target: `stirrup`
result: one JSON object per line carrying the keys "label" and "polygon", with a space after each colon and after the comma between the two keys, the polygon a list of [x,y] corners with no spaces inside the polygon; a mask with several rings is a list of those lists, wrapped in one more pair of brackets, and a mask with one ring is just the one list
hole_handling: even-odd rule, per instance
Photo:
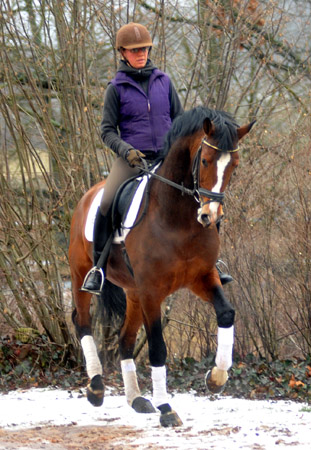
{"label": "stirrup", "polygon": [[223,265],[227,270],[228,268],[227,264],[223,261],[219,259],[218,259],[215,265],[219,275],[222,285],[224,285],[233,281],[234,281],[233,277],[227,273],[225,273],[220,269],[220,265]]}
{"label": "stirrup", "polygon": [[[96,267],[92,267],[85,277],[82,285],[80,289],[80,291],[82,291],[90,293],[97,295],[99,295],[101,294],[105,279],[105,277],[103,269],[95,266]],[[85,285],[92,274],[97,273],[98,271],[99,275],[100,273],[101,279],[100,285],[98,289],[93,289],[85,287]]]}
{"label": "stirrup", "polygon": [[215,265],[218,271],[222,273],[224,271],[220,269],[221,264],[222,265],[224,266],[226,270],[228,270],[228,266],[223,260],[219,259],[217,260]]}

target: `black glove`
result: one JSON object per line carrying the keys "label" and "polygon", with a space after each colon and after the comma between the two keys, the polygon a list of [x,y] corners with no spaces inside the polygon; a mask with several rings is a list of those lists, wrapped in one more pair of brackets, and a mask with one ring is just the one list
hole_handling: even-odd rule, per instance
{"label": "black glove", "polygon": [[141,158],[145,158],[147,156],[138,150],[134,149],[131,149],[127,151],[126,155],[126,159],[130,167],[140,166],[141,164]]}

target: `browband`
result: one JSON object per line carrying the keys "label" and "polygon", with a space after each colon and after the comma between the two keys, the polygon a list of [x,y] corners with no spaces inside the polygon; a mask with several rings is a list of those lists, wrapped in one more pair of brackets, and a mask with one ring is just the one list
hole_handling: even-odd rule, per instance
{"label": "browband", "polygon": [[[208,142],[204,139],[203,138],[202,143],[203,143],[212,148],[218,151],[224,151],[219,148],[215,146],[214,146]],[[230,153],[237,152],[239,149],[239,147],[235,148],[237,149],[229,150],[225,150]]]}

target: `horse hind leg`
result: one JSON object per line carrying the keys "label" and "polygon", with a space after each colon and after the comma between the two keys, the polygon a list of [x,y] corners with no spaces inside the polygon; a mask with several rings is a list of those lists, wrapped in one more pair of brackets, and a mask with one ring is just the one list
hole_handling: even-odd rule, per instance
{"label": "horse hind leg", "polygon": [[182,422],[178,415],[171,407],[168,401],[166,375],[166,369],[165,365],[167,354],[166,346],[163,338],[161,320],[160,308],[158,313],[153,321],[148,316],[148,320],[145,321],[145,325],[147,333],[149,348],[149,356],[152,372],[153,398],[153,404],[158,408],[161,413],[160,418],[160,424],[164,427],[172,427],[181,426]]}
{"label": "horse hind leg", "polygon": [[105,388],[102,377],[103,373],[102,366],[98,357],[96,346],[92,335],[85,335],[81,340],[81,344],[86,361],[87,373],[90,379],[90,382],[87,386],[87,398],[90,403],[94,406],[98,407],[102,405],[104,400],[104,396]]}
{"label": "horse hind leg", "polygon": [[213,303],[216,312],[218,327],[216,361],[216,365],[212,370],[207,372],[206,379],[206,387],[213,393],[218,393],[222,392],[228,379],[228,371],[232,364],[232,354],[234,339],[234,320],[235,312],[232,306],[225,297],[222,288],[216,287],[214,291]]}
{"label": "horse hind leg", "polygon": [[95,406],[101,406],[104,398],[104,385],[102,379],[102,366],[98,356],[96,346],[92,334],[91,326],[90,307],[92,295],[87,292],[83,292],[80,290],[86,275],[93,265],[92,256],[92,244],[85,239],[84,232],[84,218],[86,212],[87,196],[78,205],[73,215],[70,233],[70,241],[68,253],[71,276],[73,298],[75,305],[75,310],[73,311],[72,318],[76,331],[78,337],[80,341],[85,359],[87,373],[90,379],[90,382],[87,388],[87,397],[91,404]]}
{"label": "horse hind leg", "polygon": [[142,396],[138,385],[136,369],[135,363],[132,357],[121,361],[121,367],[125,390],[126,398],[129,405],[138,413],[152,413],[156,412],[156,411],[151,402],[147,399]]}
{"label": "horse hind leg", "polygon": [[[89,311],[88,308],[79,310],[78,306],[73,312],[72,319],[76,329],[77,334],[80,340],[85,360],[87,373],[90,381],[87,387],[87,399],[92,405],[98,407],[103,404],[105,389],[102,376],[103,372],[101,363],[99,359],[95,343],[91,331]],[[86,293],[79,292],[78,297],[81,302],[81,297],[85,298],[88,305],[90,304],[91,295]]]}
{"label": "horse hind leg", "polygon": [[137,413],[153,413],[156,411],[149,400],[142,397],[138,383],[135,363],[133,359],[133,353],[138,330],[142,323],[142,316],[141,309],[139,302],[131,300],[128,295],[127,300],[127,306],[125,320],[121,330],[119,344],[119,348],[121,359],[121,368],[127,402]]}
{"label": "horse hind leg", "polygon": [[[103,402],[105,389],[102,376],[103,372],[102,364],[99,359],[96,347],[91,330],[90,304],[91,300],[91,294],[79,290],[83,277],[79,277],[79,283],[76,278],[71,277],[74,281],[73,286],[73,290],[76,308],[73,314],[73,322],[76,328],[77,334],[80,339],[85,360],[87,373],[90,379],[90,382],[87,387],[87,397],[91,404],[95,406],[101,406]],[[101,295],[98,299],[101,308],[104,308],[108,313],[108,315],[114,316],[115,320],[124,320],[125,306],[125,296],[123,290],[107,280]]]}

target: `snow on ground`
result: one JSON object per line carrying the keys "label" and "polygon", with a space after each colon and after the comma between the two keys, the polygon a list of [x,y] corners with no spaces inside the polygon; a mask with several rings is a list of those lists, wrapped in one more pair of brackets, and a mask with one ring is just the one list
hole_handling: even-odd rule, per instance
{"label": "snow on ground", "polygon": [[[0,429],[2,433],[24,429],[64,425],[76,427],[90,426],[102,427],[102,433],[112,425],[118,429],[129,427],[134,430],[131,442],[135,442],[134,446],[122,445],[122,438],[109,448],[165,449],[198,450],[209,450],[262,449],[266,450],[292,448],[300,450],[311,450],[311,407],[305,404],[288,401],[269,401],[249,400],[220,396],[214,400],[209,397],[199,397],[193,393],[172,395],[171,406],[177,411],[183,422],[183,426],[178,428],[160,428],[158,414],[136,414],[126,403],[125,396],[115,396],[107,391],[103,407],[96,408],[89,404],[83,393],[52,389],[33,389],[24,391],[19,390],[0,395]],[[16,447],[2,446],[3,439],[0,443],[0,449],[27,449],[40,447]],[[70,446],[56,448],[75,448]]]}

